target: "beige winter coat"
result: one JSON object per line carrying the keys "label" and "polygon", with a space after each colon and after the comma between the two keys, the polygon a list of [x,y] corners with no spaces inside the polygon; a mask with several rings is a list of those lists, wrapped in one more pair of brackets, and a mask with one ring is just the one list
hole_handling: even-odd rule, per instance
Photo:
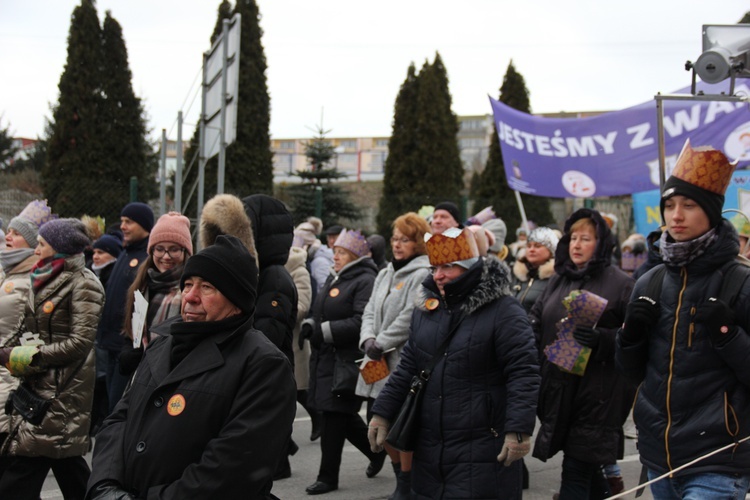
{"label": "beige winter coat", "polygon": [[[41,397],[52,398],[58,393],[41,424],[37,427],[27,423],[15,411],[10,418],[10,435],[3,446],[3,453],[21,456],[42,456],[56,459],[84,455],[89,451],[89,431],[95,373],[95,358],[93,346],[104,300],[103,288],[93,272],[85,268],[83,254],[78,254],[66,258],[63,271],[47,283],[37,294],[31,293],[26,305],[25,331],[38,335],[44,343],[40,348],[39,360],[40,372],[23,378]],[[15,334],[8,345],[19,345],[19,336]]]}
{"label": "beige winter coat", "polygon": [[306,263],[308,254],[306,250],[296,247],[291,247],[289,257],[285,265],[286,270],[290,273],[296,287],[298,295],[297,310],[297,320],[293,332],[293,341],[292,346],[294,354],[294,373],[297,386],[297,390],[306,390],[309,385],[309,367],[310,349],[309,342],[303,343],[303,350],[299,349],[298,342],[302,320],[306,317],[310,308],[312,299],[312,291],[310,275]]}
{"label": "beige winter coat", "polygon": [[[29,272],[39,258],[33,254],[19,263],[5,275],[0,285],[0,346],[4,345],[15,332],[22,315],[25,306],[30,285]],[[18,383],[18,379],[14,378],[4,366],[0,365],[0,433],[8,433],[8,427],[9,419],[3,410],[3,406],[10,392]]]}

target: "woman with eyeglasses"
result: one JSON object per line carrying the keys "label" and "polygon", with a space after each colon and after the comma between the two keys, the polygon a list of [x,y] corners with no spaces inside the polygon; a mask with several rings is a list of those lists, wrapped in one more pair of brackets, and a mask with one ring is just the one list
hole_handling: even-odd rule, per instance
{"label": "woman with eyeglasses", "polygon": [[148,302],[147,312],[143,328],[141,346],[134,348],[129,343],[120,356],[120,371],[125,375],[132,374],[140,362],[144,349],[151,340],[151,329],[167,319],[180,314],[181,293],[179,283],[186,260],[192,255],[193,251],[189,219],[177,212],[170,212],[160,217],[150,233],[147,247],[148,257],[141,265],[133,283],[128,291],[124,322],[124,333],[131,341],[136,334],[132,330],[132,317],[135,301],[135,293],[139,291]]}
{"label": "woman with eyeglasses", "polygon": [[[409,326],[416,296],[422,282],[428,276],[430,265],[423,236],[431,230],[426,221],[416,213],[410,212],[395,219],[392,225],[393,229],[390,241],[393,259],[376,277],[373,292],[363,314],[359,345],[369,359],[378,361],[385,357],[389,372],[394,372],[400,359],[400,353],[409,336]],[[386,445],[386,450],[391,459],[397,482],[396,489],[390,498],[399,499],[407,499],[410,491],[411,453],[400,452]],[[368,399],[368,422],[372,405],[387,381],[389,376],[368,385],[360,375],[357,383],[356,394]]]}

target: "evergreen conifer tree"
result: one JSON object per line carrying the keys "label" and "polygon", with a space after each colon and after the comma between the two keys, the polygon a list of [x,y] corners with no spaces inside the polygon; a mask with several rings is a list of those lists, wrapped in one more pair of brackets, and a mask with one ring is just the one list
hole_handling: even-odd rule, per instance
{"label": "evergreen conifer tree", "polygon": [[0,169],[5,170],[9,168],[17,149],[13,146],[13,139],[12,134],[10,131],[10,124],[4,128],[0,128]]}
{"label": "evergreen conifer tree", "polygon": [[[505,221],[510,235],[521,223],[521,218],[514,193],[508,186],[497,132],[493,124],[493,130],[487,163],[478,183],[474,184],[471,195],[475,202],[474,206],[481,208],[492,204],[495,213]],[[522,75],[517,72],[511,60],[508,66],[500,91],[499,100],[510,107],[526,113],[531,112],[529,93]],[[541,225],[553,222],[547,198],[533,196],[522,194],[521,196],[528,219],[532,220]]]}
{"label": "evergreen conifer tree", "polygon": [[432,205],[444,201],[458,202],[463,188],[463,170],[456,136],[458,129],[457,118],[451,109],[452,99],[449,92],[447,73],[440,55],[436,54],[434,63],[425,62],[419,74],[415,74],[414,65],[411,65],[396,100],[393,127],[385,168],[383,193],[380,203],[378,218],[378,231],[382,234],[390,234],[390,225],[394,218],[408,211],[416,211],[423,205]]}
{"label": "evergreen conifer tree", "polygon": [[316,214],[316,197],[320,195],[322,203],[321,218],[325,227],[342,222],[342,219],[356,220],[361,216],[360,210],[351,201],[348,194],[339,184],[331,181],[347,176],[331,164],[336,154],[332,145],[326,136],[330,131],[324,130],[321,124],[317,130],[317,135],[305,144],[305,154],[311,166],[311,171],[298,171],[296,175],[303,179],[303,183],[290,185],[287,190],[291,198],[292,212],[295,224],[304,221],[310,216]]}

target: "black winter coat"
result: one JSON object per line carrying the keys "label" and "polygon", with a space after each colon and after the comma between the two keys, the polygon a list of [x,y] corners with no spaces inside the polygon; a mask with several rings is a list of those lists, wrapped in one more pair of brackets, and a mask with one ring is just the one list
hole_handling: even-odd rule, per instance
{"label": "black winter coat", "polygon": [[[633,283],[633,279],[611,264],[611,232],[598,212],[583,208],[573,214],[566,223],[564,235],[558,244],[555,261],[556,274],[530,312],[530,318],[538,341],[542,378],[538,410],[541,426],[535,442],[533,456],[545,461],[561,450],[567,455],[587,463],[610,464],[622,457],[624,445],[623,425],[629,413],[636,387],[616,371],[614,361],[616,332],[623,322]],[[556,322],[568,315],[562,301],[572,290],[587,290],[609,301],[596,327],[601,332],[600,343],[594,348],[583,376],[566,373],[547,360],[542,350],[557,338]],[[597,249],[585,270],[577,270],[569,257],[570,227],[577,219],[590,217],[597,225]]]}
{"label": "black winter coat", "polygon": [[287,357],[294,366],[294,355],[292,347],[293,331],[296,324],[298,295],[293,279],[285,267],[293,239],[293,222],[290,214],[281,201],[266,195],[253,195],[242,199],[246,213],[251,222],[259,264],[258,295],[255,306],[254,327],[264,333]]}
{"label": "black winter coat", "polygon": [[[411,332],[397,369],[392,374],[374,404],[373,412],[393,423],[408,391],[411,379],[428,364],[458,319],[463,317],[451,339],[443,359],[437,363],[426,386],[420,414],[418,443],[414,452],[411,486],[419,499],[458,498],[487,499],[521,499],[521,462],[515,462],[509,468],[497,462],[507,432],[532,434],[535,423],[535,409],[539,385],[537,356],[527,315],[516,299],[511,296],[509,271],[506,265],[493,258],[478,263],[445,287],[447,301],[440,297],[431,275],[423,282],[423,295],[418,301],[412,317]],[[437,300],[440,306],[429,311],[426,306]]]}
{"label": "black winter coat", "polygon": [[313,347],[310,362],[310,382],[308,392],[309,404],[319,411],[350,413],[357,412],[361,406],[362,398],[353,395],[349,396],[333,395],[331,391],[334,368],[337,352],[340,357],[352,360],[363,357],[358,347],[363,312],[369,300],[378,270],[371,258],[363,257],[344,266],[338,274],[331,274],[322,289],[318,292],[313,308],[313,318],[315,322],[315,328],[325,332],[324,337],[330,337],[331,342],[325,342],[317,349]]}
{"label": "black winter coat", "polygon": [[97,331],[97,347],[119,352],[131,342],[123,333],[123,326],[125,310],[125,305],[127,301],[127,291],[135,279],[138,270],[141,264],[148,256],[147,249],[148,237],[125,247],[115,263],[105,289],[105,301],[100,322]]}
{"label": "black winter coat", "polygon": [[285,453],[296,410],[296,388],[291,368],[286,358],[262,333],[251,328],[249,320],[234,331],[206,332],[206,337],[175,368],[170,370],[170,354],[173,336],[159,336],[147,349],[130,388],[104,423],[96,438],[89,489],[105,480],[115,481],[141,498],[155,499],[222,498],[266,499],[277,462]]}
{"label": "black winter coat", "polygon": [[[750,280],[746,280],[734,305],[739,334],[720,349],[713,346],[702,324],[694,321],[695,315],[708,298],[718,296],[723,279],[720,268],[736,257],[739,251],[738,237],[730,223],[724,219],[718,227],[718,240],[708,247],[705,253],[683,267],[668,265],[659,299],[660,309],[659,323],[651,328],[646,339],[638,344],[626,344],[618,337],[617,359],[621,369],[641,383],[634,409],[634,418],[639,434],[639,450],[642,463],[660,475],[710,452],[750,436]],[[704,459],[694,466],[676,474],[710,472],[747,474],[750,469],[750,446],[746,443]],[[653,270],[639,279],[633,292],[633,298],[645,295]]]}

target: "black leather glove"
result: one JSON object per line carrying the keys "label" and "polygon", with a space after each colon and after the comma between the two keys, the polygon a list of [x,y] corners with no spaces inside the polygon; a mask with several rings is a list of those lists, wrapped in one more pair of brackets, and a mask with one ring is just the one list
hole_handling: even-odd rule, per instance
{"label": "black leather glove", "polygon": [[596,347],[599,343],[601,332],[595,328],[583,326],[578,326],[573,332],[573,336],[576,341],[583,346],[592,348]]}
{"label": "black leather glove", "polygon": [[103,481],[94,486],[90,493],[89,498],[92,500],[135,500],[134,496],[128,492],[122,489],[118,482],[112,481]]}
{"label": "black leather glove", "polygon": [[304,341],[312,336],[313,330],[313,326],[308,322],[304,322],[301,326],[299,335],[298,340],[298,346],[301,351],[304,347]]}
{"label": "black leather glove", "polygon": [[625,321],[620,334],[622,339],[626,342],[632,344],[636,344],[645,338],[652,326],[658,322],[659,316],[659,308],[656,302],[647,297],[639,297],[627,305]]}
{"label": "black leather glove", "polygon": [[364,351],[367,356],[371,359],[377,361],[381,359],[383,355],[383,350],[377,343],[374,338],[370,338],[365,341],[364,346]]}
{"label": "black leather glove", "polygon": [[699,307],[695,316],[696,323],[703,325],[710,338],[713,346],[720,347],[726,344],[737,335],[739,330],[736,324],[735,312],[724,302],[715,298],[710,298]]}
{"label": "black leather glove", "polygon": [[324,339],[322,331],[320,327],[316,325],[311,334],[310,339],[310,343],[313,348],[319,349],[324,342]]}
{"label": "black leather glove", "polygon": [[118,358],[119,362],[119,370],[122,375],[128,376],[135,372],[140,363],[144,351],[142,346],[136,349],[129,344],[122,349]]}

